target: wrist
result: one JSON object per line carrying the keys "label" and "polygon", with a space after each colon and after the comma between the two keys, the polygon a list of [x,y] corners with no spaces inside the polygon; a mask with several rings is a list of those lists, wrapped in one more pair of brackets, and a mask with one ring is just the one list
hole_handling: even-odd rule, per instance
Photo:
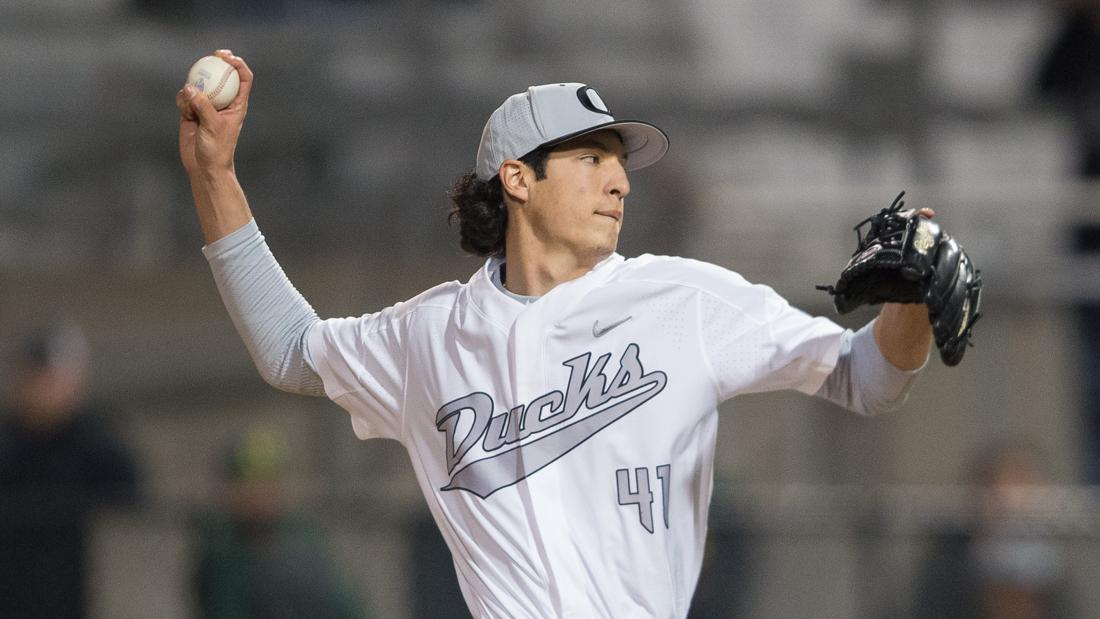
{"label": "wrist", "polygon": [[875,320],[873,331],[875,341],[883,355],[892,365],[901,370],[913,370],[923,366],[927,358],[932,341],[932,331],[928,316],[927,306],[923,304],[908,304],[886,303]]}

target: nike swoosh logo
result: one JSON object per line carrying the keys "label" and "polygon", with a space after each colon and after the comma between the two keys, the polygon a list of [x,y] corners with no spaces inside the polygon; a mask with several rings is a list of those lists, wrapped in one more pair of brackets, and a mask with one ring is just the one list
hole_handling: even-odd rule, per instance
{"label": "nike swoosh logo", "polygon": [[626,322],[630,320],[633,316],[627,316],[627,317],[611,324],[601,329],[599,326],[599,320],[595,321],[592,331],[594,337],[598,338]]}
{"label": "nike swoosh logo", "polygon": [[663,391],[668,378],[664,372],[657,371],[645,375],[646,382],[642,384],[627,397],[579,421],[536,440],[497,455],[473,462],[456,473],[449,484],[440,490],[460,489],[468,491],[484,499],[498,490],[515,484],[552,463],[615,422],[632,412]]}

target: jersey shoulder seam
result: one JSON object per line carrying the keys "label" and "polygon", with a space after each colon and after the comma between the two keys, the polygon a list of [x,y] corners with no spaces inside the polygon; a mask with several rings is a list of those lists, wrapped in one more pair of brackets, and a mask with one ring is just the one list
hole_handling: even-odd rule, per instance
{"label": "jersey shoulder seam", "polygon": [[[738,311],[751,321],[758,324],[766,324],[767,321],[758,320],[749,315],[744,309],[711,290],[703,286],[677,279],[671,276],[657,278],[647,275],[635,279],[627,273],[619,280],[612,280],[609,284],[618,281],[628,281],[636,283],[648,283],[668,285],[694,290],[707,295]],[[649,254],[642,255],[652,262],[658,262],[684,264],[702,270],[717,270],[734,276],[741,281],[746,289],[766,295],[762,285],[750,282],[737,272],[704,261],[676,256],[661,256]],[[623,270],[629,270],[631,266],[624,265]],[[634,260],[639,258],[634,258],[627,261]]]}
{"label": "jersey shoulder seam", "polygon": [[[649,278],[641,278],[628,280],[632,283],[651,284],[670,285],[695,291],[710,297],[742,314],[745,318],[758,325],[767,325],[768,321],[755,318],[748,314],[746,310],[736,304],[731,302],[720,295],[706,288],[696,285],[670,279],[669,280]],[[749,284],[750,289],[756,290],[759,285],[753,284]],[[626,280],[619,280],[625,283]]]}
{"label": "jersey shoulder seam", "polygon": [[[404,308],[394,316],[392,321],[385,321],[363,332],[363,335],[370,335],[400,328],[397,323],[411,318],[419,309],[428,309],[450,311],[452,308],[443,305],[419,304],[408,309]],[[404,401],[407,390],[408,349],[407,342],[402,347],[402,352],[404,359],[404,372],[402,388],[402,400],[400,413],[404,416]],[[368,389],[364,386],[344,390],[327,397],[334,400],[352,394],[363,392]],[[324,320],[320,320],[309,327],[312,328],[324,322]],[[352,317],[353,320],[361,317]]]}
{"label": "jersey shoulder seam", "polygon": [[716,403],[721,400],[721,387],[717,372],[715,369],[708,350],[706,339],[703,334],[703,309],[701,303],[695,303],[696,311],[697,315],[696,320],[696,333],[701,353],[702,360],[706,367],[715,396]]}
{"label": "jersey shoulder seam", "polygon": [[413,322],[421,310],[440,310],[446,314],[454,310],[453,306],[439,305],[432,303],[418,303],[407,310],[407,312],[400,316],[401,320],[408,320],[405,342],[402,348],[403,362],[401,392],[399,415],[400,424],[399,439],[401,443],[407,445],[407,398],[409,383],[409,377],[410,359],[408,337],[414,331]]}
{"label": "jersey shoulder seam", "polygon": [[[449,306],[425,304],[419,304],[409,308],[403,308],[397,309],[397,305],[389,307],[396,310],[392,321],[379,321],[383,324],[379,324],[363,332],[365,334],[372,334],[387,330],[393,329],[397,323],[406,319],[422,309],[435,309],[450,312],[453,308]],[[379,314],[385,310],[384,308],[375,314]]]}

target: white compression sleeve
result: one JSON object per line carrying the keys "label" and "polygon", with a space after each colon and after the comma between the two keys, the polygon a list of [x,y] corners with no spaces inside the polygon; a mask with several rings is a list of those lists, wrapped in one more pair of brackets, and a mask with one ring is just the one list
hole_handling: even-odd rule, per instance
{"label": "white compression sleeve", "polygon": [[319,396],[325,395],[321,379],[307,363],[305,352],[305,338],[310,326],[320,320],[314,310],[291,283],[269,249],[255,221],[251,220],[247,225],[203,248],[225,306],[263,379],[276,388],[296,394]]}
{"label": "white compression sleeve", "polygon": [[898,409],[905,403],[909,392],[917,377],[926,364],[915,370],[907,371],[896,368],[883,356],[874,339],[872,321],[855,333],[846,330],[843,338],[837,365],[815,395],[826,399],[840,406],[864,415],[873,415]]}

